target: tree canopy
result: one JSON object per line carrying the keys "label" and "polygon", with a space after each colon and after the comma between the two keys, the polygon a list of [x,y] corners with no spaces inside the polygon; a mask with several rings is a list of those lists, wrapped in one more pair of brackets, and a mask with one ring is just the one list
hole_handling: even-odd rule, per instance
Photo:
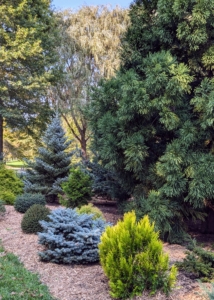
{"label": "tree canopy", "polygon": [[0,152],[2,152],[2,134],[3,118],[9,127],[16,128],[20,127],[25,128],[31,125],[42,125],[48,116],[48,104],[44,97],[46,88],[54,79],[56,73],[53,67],[57,59],[55,48],[57,41],[56,21],[50,6],[50,0],[1,0],[0,5],[0,98]]}
{"label": "tree canopy", "polygon": [[61,34],[60,46],[56,49],[60,56],[60,65],[64,72],[64,76],[60,82],[50,90],[50,97],[53,103],[57,105],[60,110],[68,128],[79,143],[85,157],[87,157],[87,141],[89,137],[86,120],[82,111],[86,103],[90,102],[90,96],[89,92],[92,86],[96,86],[101,77],[110,78],[119,66],[120,59],[119,56],[121,42],[120,39],[125,31],[129,22],[128,11],[120,8],[111,9],[106,6],[84,6],[75,12],[68,10],[57,13],[60,18],[59,27]]}
{"label": "tree canopy", "polygon": [[88,110],[89,122],[94,135],[93,146],[98,152],[104,166],[114,170],[118,173],[124,186],[128,191],[141,201],[144,214],[148,214],[162,232],[169,235],[181,229],[183,219],[189,216],[202,217],[201,212],[205,205],[210,205],[214,200],[214,120],[213,116],[214,102],[214,83],[213,79],[214,61],[213,51],[214,33],[214,0],[191,1],[173,0],[137,0],[131,5],[130,14],[131,24],[128,29],[123,40],[122,64],[115,77],[109,80],[104,80],[94,91],[91,104]]}

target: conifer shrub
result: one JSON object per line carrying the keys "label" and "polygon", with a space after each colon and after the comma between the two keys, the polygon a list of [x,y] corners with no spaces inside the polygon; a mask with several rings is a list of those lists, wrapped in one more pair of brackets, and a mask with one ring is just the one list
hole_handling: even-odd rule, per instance
{"label": "conifer shrub", "polygon": [[4,204],[4,201],[0,200],[0,219],[3,217],[6,211]]}
{"label": "conifer shrub", "polygon": [[169,292],[175,283],[177,271],[176,267],[173,265],[169,270],[169,259],[168,255],[163,253],[163,244],[159,239],[158,232],[155,232],[154,227],[154,223],[150,224],[148,216],[146,216],[136,223],[136,217],[134,212],[129,212],[124,215],[124,219],[120,221],[113,227],[107,227],[105,232],[101,235],[101,242],[99,245],[99,249],[100,261],[104,271],[109,280],[110,290],[110,295],[114,298],[126,299],[133,296],[142,294],[143,290],[147,289],[154,293],[159,289],[162,289],[165,293]]}
{"label": "conifer shrub", "polygon": [[176,264],[179,269],[183,270],[187,273],[189,273],[192,277],[192,274],[196,278],[200,279],[205,282],[207,281],[209,282],[214,276],[214,253],[211,251],[206,250],[201,247],[197,246],[195,240],[190,247],[188,251],[186,251],[186,256],[182,262],[177,262]]}
{"label": "conifer shrub", "polygon": [[70,168],[71,158],[75,151],[69,152],[68,149],[72,141],[67,141],[64,130],[62,127],[59,115],[57,114],[51,121],[47,128],[42,137],[42,142],[44,146],[37,149],[38,155],[34,161],[26,160],[28,167],[25,172],[24,185],[24,191],[27,193],[40,193],[44,194],[47,202],[58,202],[58,194],[61,194],[62,192],[61,184],[68,179],[69,170]]}
{"label": "conifer shrub", "polygon": [[87,201],[91,199],[92,194],[91,181],[90,176],[86,174],[78,168],[73,168],[70,170],[70,174],[67,181],[62,183],[62,189],[65,194],[66,198],[60,197],[60,203],[65,206],[68,207],[74,208],[75,207],[80,207],[88,203]]}
{"label": "conifer shrub", "polygon": [[44,220],[48,221],[49,219],[48,215],[50,214],[50,209],[46,207],[43,205],[38,204],[34,204],[27,210],[23,217],[21,224],[21,229],[22,227],[23,232],[28,233],[36,233],[42,231],[42,228],[39,222],[39,221]]}
{"label": "conifer shrub", "polygon": [[102,218],[104,221],[105,219],[101,210],[98,208],[94,206],[92,205],[94,204],[89,203],[88,205],[84,205],[79,208],[76,208],[77,213],[82,214],[93,214],[93,219]]}
{"label": "conifer shrub", "polygon": [[16,197],[11,191],[1,191],[0,194],[0,198],[3,199],[4,203],[8,205],[14,205],[14,204]]}
{"label": "conifer shrub", "polygon": [[105,228],[108,224],[102,219],[93,219],[93,215],[85,214],[79,214],[73,209],[68,208],[66,209],[60,208],[51,212],[49,216],[50,221],[41,221],[40,223],[43,229],[43,232],[38,234],[39,236],[39,244],[46,246],[43,252],[39,252],[40,259],[43,261],[48,261],[56,263],[73,264],[81,264],[95,262],[99,260],[98,249],[98,245],[100,241],[100,237]]}
{"label": "conifer shrub", "polygon": [[16,196],[22,194],[23,190],[23,185],[24,187],[22,180],[16,176],[15,172],[12,170],[6,169],[5,165],[4,164],[0,164],[0,199],[4,201],[6,203],[4,204],[13,205],[15,200]]}
{"label": "conifer shrub", "polygon": [[39,204],[44,206],[46,204],[45,197],[45,196],[39,193],[38,194],[24,193],[23,195],[17,196],[16,201],[15,199],[14,207],[17,212],[24,213],[33,205],[35,204]]}

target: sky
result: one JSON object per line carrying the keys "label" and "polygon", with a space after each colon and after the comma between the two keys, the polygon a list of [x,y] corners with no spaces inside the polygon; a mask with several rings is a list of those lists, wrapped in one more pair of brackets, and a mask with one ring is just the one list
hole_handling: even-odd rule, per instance
{"label": "sky", "polygon": [[76,10],[80,8],[81,6],[86,5],[84,6],[101,5],[105,5],[109,4],[110,5],[114,8],[117,5],[123,8],[128,8],[132,0],[75,0],[77,1],[69,0],[52,0],[52,4],[57,10],[62,9],[66,9],[70,8]]}

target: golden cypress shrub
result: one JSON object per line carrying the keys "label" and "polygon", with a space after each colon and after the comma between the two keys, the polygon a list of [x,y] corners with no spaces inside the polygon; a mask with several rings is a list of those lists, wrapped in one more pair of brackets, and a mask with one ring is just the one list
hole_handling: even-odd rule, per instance
{"label": "golden cypress shrub", "polygon": [[110,291],[110,295],[114,298],[126,299],[135,295],[139,295],[146,289],[147,289],[154,293],[159,289],[161,289],[167,294],[175,284],[177,271],[176,267],[172,266],[169,270],[169,259],[168,255],[163,253],[163,245],[159,237],[159,233],[154,231],[154,223],[151,225],[147,215],[137,223],[134,211],[125,214],[124,219],[120,221],[113,227],[108,227],[101,237],[101,242],[99,245],[99,249],[100,261],[105,273],[109,279]]}
{"label": "golden cypress shrub", "polygon": [[92,205],[94,204],[89,203],[88,205],[84,205],[79,208],[76,208],[77,213],[80,214],[93,214],[92,220],[93,219],[95,219],[100,218],[104,220],[105,220],[104,216],[101,210],[98,208],[94,206]]}

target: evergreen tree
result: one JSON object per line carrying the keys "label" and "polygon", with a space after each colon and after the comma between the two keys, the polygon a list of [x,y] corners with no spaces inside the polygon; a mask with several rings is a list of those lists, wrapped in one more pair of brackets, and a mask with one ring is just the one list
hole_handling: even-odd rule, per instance
{"label": "evergreen tree", "polygon": [[50,115],[50,111],[48,103],[44,98],[48,86],[55,81],[59,74],[54,66],[58,58],[55,45],[58,43],[58,31],[56,27],[56,19],[50,6],[51,0],[0,0],[0,86],[0,155],[3,151],[3,119],[10,128],[19,128],[23,130],[35,128],[43,128],[45,121]]}
{"label": "evergreen tree", "polygon": [[[193,1],[189,0],[158,0],[154,1],[142,0],[136,0],[131,6],[130,12],[131,24],[127,31],[123,41],[122,64],[120,70],[113,79],[101,82],[100,86],[94,90],[92,103],[88,110],[90,125],[94,133],[93,147],[99,152],[103,165],[116,171],[129,191],[142,199],[147,214],[151,215],[154,207],[159,205],[162,215],[162,222],[165,233],[175,232],[182,224],[183,219],[190,216],[202,217],[198,210],[203,210],[205,204],[214,202],[214,120],[213,116],[214,104],[214,82],[213,78],[214,62],[214,0]],[[156,213],[151,216],[152,221],[159,219],[159,215],[157,206]],[[158,229],[163,230],[163,226]]]}
{"label": "evergreen tree", "polygon": [[43,193],[46,197],[47,201],[52,202],[56,202],[58,193],[62,192],[61,183],[67,180],[70,167],[70,160],[73,153],[67,153],[66,150],[69,146],[71,142],[66,140],[65,133],[61,125],[60,120],[58,116],[55,116],[52,120],[47,129],[42,140],[45,146],[38,149],[38,157],[36,157],[35,161],[27,161],[29,168],[27,171],[25,182],[25,192],[30,193]]}

